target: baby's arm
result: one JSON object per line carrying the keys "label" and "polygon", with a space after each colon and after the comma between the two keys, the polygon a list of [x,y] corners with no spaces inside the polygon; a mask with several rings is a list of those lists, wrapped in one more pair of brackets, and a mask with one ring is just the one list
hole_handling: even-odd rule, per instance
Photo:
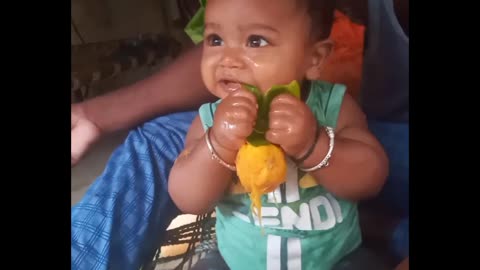
{"label": "baby's arm", "polygon": [[[186,137],[185,150],[180,154],[173,167],[170,173],[169,180],[169,193],[178,208],[185,213],[194,214],[202,214],[206,213],[212,209],[217,201],[222,197],[231,180],[233,172],[228,169],[215,160],[211,158],[211,154],[207,146],[205,139],[204,131],[199,117],[197,116],[192,125]],[[222,148],[211,138],[212,145],[219,156],[226,160],[234,160],[235,153]]]}
{"label": "baby's arm", "polygon": [[[205,213],[212,209],[223,195],[233,176],[233,172],[213,159],[206,142],[201,120],[198,116],[194,121],[187,135],[185,149],[172,168],[169,178],[169,193],[178,208],[186,213],[197,214]],[[213,125],[210,130],[210,141],[215,152],[224,162],[233,165],[239,148],[243,145],[248,135],[252,133],[257,113],[256,98],[252,93],[244,89],[240,89],[225,97],[217,108],[215,113]]]}
{"label": "baby's arm", "polygon": [[[382,146],[368,129],[365,115],[351,96],[346,93],[341,108],[337,125],[335,132],[335,143],[332,155],[328,167],[317,170],[310,173],[317,181],[321,185],[334,194],[342,198],[353,200],[359,200],[368,198],[377,194],[382,188],[388,173],[388,160]],[[323,160],[329,148],[329,138],[323,129],[313,153],[303,162],[302,167],[313,167]]]}

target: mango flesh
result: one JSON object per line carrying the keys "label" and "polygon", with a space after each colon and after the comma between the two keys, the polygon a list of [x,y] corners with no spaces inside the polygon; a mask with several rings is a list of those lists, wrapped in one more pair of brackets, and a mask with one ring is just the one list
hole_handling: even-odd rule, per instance
{"label": "mango flesh", "polygon": [[275,145],[271,144],[255,146],[248,142],[246,142],[239,150],[236,159],[237,174],[241,184],[250,195],[250,198],[252,202],[252,210],[256,210],[256,213],[259,218],[261,225],[261,199],[262,195],[273,191],[281,184],[285,181],[287,170],[287,166],[284,152],[281,148]]}

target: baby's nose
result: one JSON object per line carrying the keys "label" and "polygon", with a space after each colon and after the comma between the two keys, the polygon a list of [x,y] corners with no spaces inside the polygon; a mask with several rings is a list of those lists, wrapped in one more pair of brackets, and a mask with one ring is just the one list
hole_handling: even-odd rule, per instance
{"label": "baby's nose", "polygon": [[221,61],[220,66],[226,68],[235,68],[239,69],[244,67],[244,63],[241,57],[241,52],[237,49],[226,49],[226,50]]}

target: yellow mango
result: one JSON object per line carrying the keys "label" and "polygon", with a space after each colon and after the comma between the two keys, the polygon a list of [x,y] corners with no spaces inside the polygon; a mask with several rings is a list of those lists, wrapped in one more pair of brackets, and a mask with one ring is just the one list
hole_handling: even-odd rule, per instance
{"label": "yellow mango", "polygon": [[239,150],[236,159],[237,174],[241,184],[250,195],[252,203],[252,210],[256,210],[256,213],[261,223],[261,199],[262,195],[273,191],[281,184],[285,181],[287,166],[284,152],[281,148],[275,145],[271,144],[255,146],[247,142]]}

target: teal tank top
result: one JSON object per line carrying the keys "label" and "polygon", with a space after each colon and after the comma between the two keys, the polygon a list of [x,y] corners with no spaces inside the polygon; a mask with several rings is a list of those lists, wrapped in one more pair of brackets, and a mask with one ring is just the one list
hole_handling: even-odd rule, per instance
{"label": "teal tank top", "polygon": [[[329,269],[350,252],[360,246],[361,238],[356,203],[338,198],[317,184],[313,177],[300,171],[291,160],[287,160],[287,181],[274,191],[262,197],[262,220],[263,230],[259,225],[259,219],[251,211],[251,202],[248,195],[239,183],[233,181],[225,196],[216,207],[216,231],[219,250],[226,263],[232,270],[259,269],[277,270],[290,269]],[[322,126],[336,127],[337,120],[345,91],[344,85],[315,81],[311,85],[311,90],[306,102]],[[221,100],[214,103],[208,103],[200,106],[199,113],[204,129],[211,127],[216,108]]]}

